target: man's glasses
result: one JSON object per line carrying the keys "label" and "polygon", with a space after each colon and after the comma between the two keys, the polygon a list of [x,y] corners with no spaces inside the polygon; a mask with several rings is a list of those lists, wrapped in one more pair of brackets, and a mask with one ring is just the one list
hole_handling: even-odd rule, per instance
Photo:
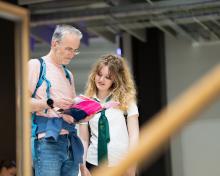
{"label": "man's glasses", "polygon": [[70,47],[65,47],[61,45],[60,42],[57,41],[61,47],[64,47],[64,49],[68,51],[69,52],[74,53],[76,55],[80,54],[80,53],[79,49],[74,49]]}
{"label": "man's glasses", "polygon": [[80,51],[77,49],[76,49],[73,51],[75,54],[76,55],[80,54]]}
{"label": "man's glasses", "polygon": [[63,48],[69,52],[74,53],[76,55],[77,55],[81,52],[77,49],[75,49],[75,50],[69,47],[65,47],[67,48]]}

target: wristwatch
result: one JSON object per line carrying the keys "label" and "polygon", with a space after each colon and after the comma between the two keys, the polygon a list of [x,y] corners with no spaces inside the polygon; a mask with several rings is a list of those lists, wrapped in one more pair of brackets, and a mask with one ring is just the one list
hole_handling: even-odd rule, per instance
{"label": "wristwatch", "polygon": [[54,105],[54,101],[50,98],[46,100],[48,101],[46,102],[48,106],[52,109],[54,108],[53,103]]}

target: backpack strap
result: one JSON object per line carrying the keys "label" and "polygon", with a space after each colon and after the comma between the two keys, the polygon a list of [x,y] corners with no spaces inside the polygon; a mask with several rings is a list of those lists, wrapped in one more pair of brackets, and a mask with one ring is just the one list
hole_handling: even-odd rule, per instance
{"label": "backpack strap", "polygon": [[[40,69],[38,83],[37,81],[36,87],[32,95],[32,98],[35,98],[36,94],[36,93],[38,89],[42,84],[45,81],[47,85],[46,91],[47,95],[47,98],[50,98],[50,89],[51,85],[49,80],[46,79],[46,66],[45,61],[41,58],[39,58],[40,64]],[[32,137],[36,137],[36,132],[35,134],[37,127],[38,126],[34,123],[35,115],[36,117],[36,112],[32,113]],[[44,111],[47,112],[47,110]]]}
{"label": "backpack strap", "polygon": [[64,64],[63,67],[67,80],[68,79],[70,83],[71,85],[72,83],[69,71],[68,70]]}
{"label": "backpack strap", "polygon": [[[124,111],[123,114],[125,119],[126,125],[127,128],[127,121],[128,117],[127,119],[128,115],[127,111]],[[128,131],[128,128],[127,129]]]}
{"label": "backpack strap", "polygon": [[32,93],[32,97],[33,99],[36,95],[36,93],[38,89],[42,84],[45,80],[47,85],[46,91],[47,95],[47,98],[50,98],[50,89],[51,85],[49,80],[46,79],[46,66],[45,61],[41,58],[39,58],[40,64],[40,69],[39,78],[35,89],[33,95]]}

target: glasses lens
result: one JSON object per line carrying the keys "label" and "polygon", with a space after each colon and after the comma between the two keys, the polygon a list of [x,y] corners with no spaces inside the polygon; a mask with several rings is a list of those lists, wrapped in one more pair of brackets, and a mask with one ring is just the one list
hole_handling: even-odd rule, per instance
{"label": "glasses lens", "polygon": [[75,55],[81,54],[80,53],[80,51],[76,50],[74,51]]}

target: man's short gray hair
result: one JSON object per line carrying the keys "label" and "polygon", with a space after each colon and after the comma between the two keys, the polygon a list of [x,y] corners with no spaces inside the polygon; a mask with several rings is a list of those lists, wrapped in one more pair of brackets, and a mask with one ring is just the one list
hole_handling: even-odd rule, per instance
{"label": "man's short gray hair", "polygon": [[79,30],[74,27],[70,25],[57,25],[52,37],[52,40],[61,41],[66,34],[73,34],[77,35],[80,39],[82,38],[82,34]]}

